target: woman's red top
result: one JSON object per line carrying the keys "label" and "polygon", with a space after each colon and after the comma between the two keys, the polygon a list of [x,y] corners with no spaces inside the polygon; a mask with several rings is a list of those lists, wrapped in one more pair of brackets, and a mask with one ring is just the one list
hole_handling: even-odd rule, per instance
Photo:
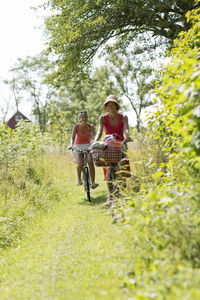
{"label": "woman's red top", "polygon": [[80,124],[78,124],[77,132],[76,133],[74,145],[83,144],[90,144],[90,125],[88,125],[88,129],[86,133],[81,133],[80,128]]}
{"label": "woman's red top", "polygon": [[111,125],[109,121],[109,114],[107,114],[103,117],[105,118],[104,121],[104,127],[105,133],[106,135],[111,134],[115,134],[113,133],[117,134],[116,139],[116,140],[120,140],[123,141],[124,139],[123,133],[124,129],[123,116],[122,114],[118,114],[119,118],[118,125],[116,126]]}

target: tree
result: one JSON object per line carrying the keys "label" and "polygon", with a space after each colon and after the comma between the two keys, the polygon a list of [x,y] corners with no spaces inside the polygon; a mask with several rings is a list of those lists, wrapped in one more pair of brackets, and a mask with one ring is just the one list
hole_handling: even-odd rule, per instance
{"label": "tree", "polygon": [[151,93],[155,85],[155,71],[152,66],[153,64],[152,59],[147,52],[141,56],[140,54],[134,54],[140,50],[135,49],[134,51],[124,50],[121,56],[117,52],[113,52],[111,46],[111,53],[108,46],[108,53],[110,53],[107,57],[107,67],[109,68],[112,80],[115,80],[121,95],[127,99],[135,113],[136,117],[136,126],[138,131],[140,131],[142,121],[141,118],[142,111],[153,104],[151,97]]}
{"label": "tree", "polygon": [[[70,78],[64,87],[59,87],[59,100],[51,104],[50,123],[53,130],[60,128],[59,133],[61,137],[67,129],[69,133],[73,126],[77,121],[77,116],[80,111],[87,110],[89,117],[89,121],[96,126],[98,123],[99,116],[103,113],[103,104],[107,96],[112,93],[117,95],[121,104],[123,98],[126,97],[129,101],[133,110],[135,111],[138,131],[140,131],[141,123],[141,114],[143,109],[153,104],[150,98],[150,91],[154,86],[153,68],[146,64],[144,67],[138,57],[139,56],[131,52],[124,51],[123,56],[119,56],[117,52],[110,52],[108,48],[107,65],[95,69],[93,73],[81,79]],[[144,54],[142,57],[144,63]],[[123,105],[121,105],[123,110]]]}
{"label": "tree", "polygon": [[7,116],[9,112],[9,111],[12,107],[11,106],[11,98],[9,95],[9,98],[3,98],[1,101],[1,105],[0,109],[1,115],[1,119],[4,124],[6,123]]}
{"label": "tree", "polygon": [[14,101],[15,105],[17,111],[19,107],[19,105],[21,100],[19,95],[18,94],[18,90],[16,89],[16,85],[14,75],[13,78],[10,80],[5,80],[3,81],[5,85],[6,84],[8,86],[14,97]]}
{"label": "tree", "polygon": [[24,101],[31,101],[33,105],[32,112],[39,124],[41,130],[44,131],[48,120],[48,106],[51,100],[55,99],[57,97],[57,93],[53,86],[46,83],[46,77],[49,72],[53,70],[52,64],[47,57],[40,55],[33,57],[28,56],[24,59],[18,58],[13,68],[10,70],[13,74],[13,79],[7,82],[13,89],[15,95],[15,99],[17,104],[24,99]]}
{"label": "tree", "polygon": [[65,86],[59,88],[59,100],[51,103],[50,116],[50,126],[54,127],[58,127],[58,122],[60,125],[60,134],[62,135],[61,131],[63,131],[63,125],[69,133],[72,129],[72,128],[77,121],[78,112],[82,111],[87,110],[89,116],[89,120],[95,127],[98,123],[98,120],[103,111],[103,104],[106,98],[109,94],[114,93],[119,94],[119,90],[117,88],[115,83],[110,80],[110,73],[107,67],[103,66],[95,69],[93,73],[81,79],[76,79],[72,78],[68,80]]}
{"label": "tree", "polygon": [[197,179],[199,186],[200,162],[200,106],[199,102],[200,96],[200,58],[199,54],[200,34],[200,8],[191,12],[188,12],[187,16],[193,25],[191,29],[180,34],[179,38],[175,40],[170,64],[164,69],[162,78],[155,91],[156,97],[160,99],[161,104],[157,111],[150,117],[150,124],[153,131],[157,136],[156,138],[161,140],[164,145],[165,152],[169,159],[168,167],[172,169],[175,166],[179,168],[177,173],[172,176],[179,178],[181,173],[190,174],[183,177],[184,184],[187,177],[189,186]]}
{"label": "tree", "polygon": [[[1,91],[6,91],[3,93],[1,93],[1,97],[0,114],[1,115],[0,117],[1,121],[5,124],[6,123],[9,112],[16,108],[16,107],[14,107],[12,99],[13,87],[9,85],[7,80],[2,80],[2,82],[1,82],[3,85],[1,89]],[[15,106],[16,106],[16,100],[15,102]]]}
{"label": "tree", "polygon": [[185,13],[200,5],[194,0],[171,0],[167,1],[159,0],[96,0],[92,1],[84,0],[52,0],[45,4],[51,11],[51,15],[45,20],[46,31],[49,40],[48,51],[56,55],[56,61],[58,68],[54,80],[58,83],[65,83],[72,74],[72,72],[81,74],[90,64],[97,51],[110,40],[120,41],[122,47],[126,47],[140,34],[148,32],[155,37],[162,37],[170,45],[180,32],[189,28],[191,24],[186,22]]}

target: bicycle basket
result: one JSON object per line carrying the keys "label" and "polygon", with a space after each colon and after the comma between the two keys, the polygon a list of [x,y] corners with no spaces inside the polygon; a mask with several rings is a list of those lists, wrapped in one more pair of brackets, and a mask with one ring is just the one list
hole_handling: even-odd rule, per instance
{"label": "bicycle basket", "polygon": [[93,159],[95,166],[100,166],[98,167],[106,166],[104,156],[105,158],[105,154],[106,150],[105,149],[95,148],[91,151]]}
{"label": "bicycle basket", "polygon": [[96,148],[93,149],[92,152],[93,159],[95,166],[108,166],[112,164],[117,163],[121,160],[122,156],[122,154],[121,141],[115,140],[114,139],[106,142],[104,143],[107,145],[106,149],[102,149]]}

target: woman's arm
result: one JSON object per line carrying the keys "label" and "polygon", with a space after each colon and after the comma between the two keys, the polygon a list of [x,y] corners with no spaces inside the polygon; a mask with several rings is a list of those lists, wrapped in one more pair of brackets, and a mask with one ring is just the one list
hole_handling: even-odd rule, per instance
{"label": "woman's arm", "polygon": [[124,133],[126,141],[129,142],[133,140],[131,139],[129,130],[128,117],[127,116],[123,116],[124,129]]}
{"label": "woman's arm", "polygon": [[71,150],[73,146],[74,143],[77,130],[77,123],[73,128],[71,137],[70,144],[68,147],[68,150]]}
{"label": "woman's arm", "polygon": [[102,116],[104,115],[100,116],[99,121],[99,127],[97,133],[95,137],[94,142],[98,141],[101,137],[103,132],[104,120],[104,116]]}

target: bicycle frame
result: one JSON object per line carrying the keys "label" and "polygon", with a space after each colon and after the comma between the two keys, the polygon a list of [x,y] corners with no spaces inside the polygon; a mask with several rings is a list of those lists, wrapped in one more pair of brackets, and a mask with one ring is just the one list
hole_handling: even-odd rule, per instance
{"label": "bicycle frame", "polygon": [[89,153],[89,150],[80,150],[74,149],[78,152],[82,154],[83,154],[83,183],[84,187],[87,197],[88,201],[91,202],[90,191],[90,177],[89,170],[87,162],[87,153]]}

